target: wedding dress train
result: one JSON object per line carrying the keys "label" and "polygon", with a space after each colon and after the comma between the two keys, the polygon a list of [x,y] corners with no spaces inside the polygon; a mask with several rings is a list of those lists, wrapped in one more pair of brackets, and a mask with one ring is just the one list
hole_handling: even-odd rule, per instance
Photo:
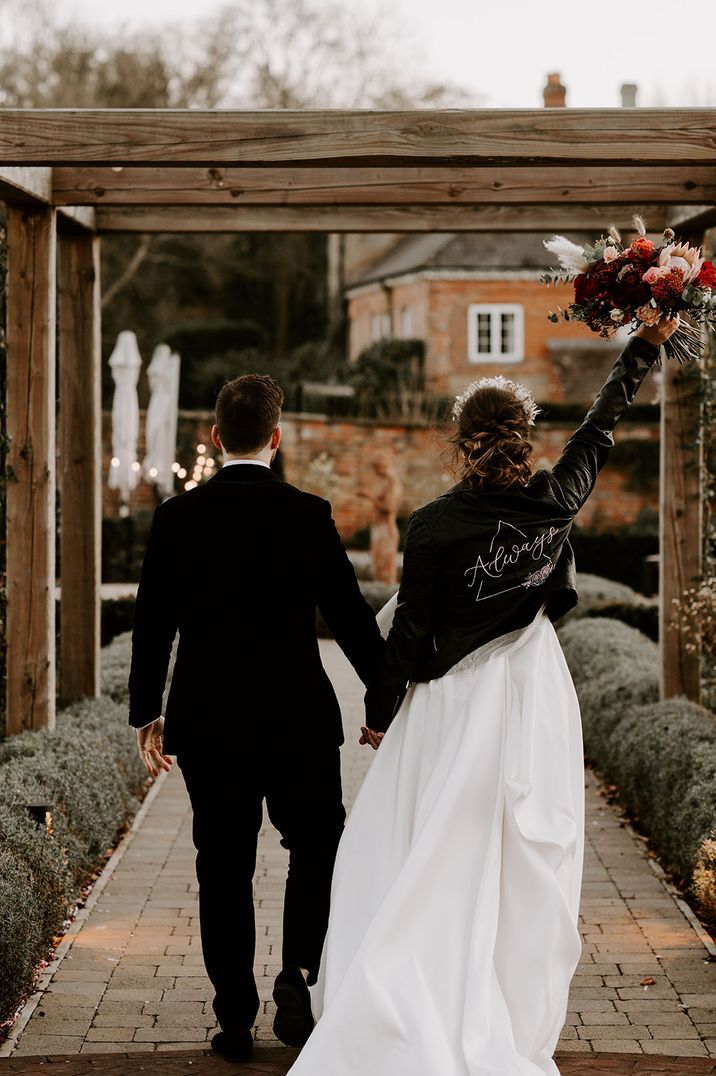
{"label": "wedding dress train", "polygon": [[340,846],[333,881],[331,919],[318,982],[311,995],[318,1024],[291,1071],[291,1076],[504,1076],[559,1073],[552,1056],[565,1017],[569,985],[581,952],[577,923],[583,852],[583,768],[580,716],[574,688],[552,624],[542,612],[528,627],[494,640],[467,657],[442,678],[412,685],[374,760],[355,803]]}

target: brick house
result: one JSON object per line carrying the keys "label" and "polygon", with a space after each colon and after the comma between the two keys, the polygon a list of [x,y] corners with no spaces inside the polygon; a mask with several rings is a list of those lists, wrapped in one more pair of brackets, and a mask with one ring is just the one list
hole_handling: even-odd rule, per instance
{"label": "brick house", "polygon": [[594,396],[620,344],[601,340],[579,323],[553,325],[546,316],[556,304],[566,305],[571,300],[572,288],[548,289],[538,279],[550,263],[540,235],[508,233],[457,233],[395,237],[392,245],[367,264],[363,257],[360,271],[347,281],[346,294],[348,313],[348,355],[353,362],[368,345],[383,338],[420,338],[426,345],[426,379],[428,391],[455,396],[477,377],[503,373],[527,384],[540,402],[584,402]]}

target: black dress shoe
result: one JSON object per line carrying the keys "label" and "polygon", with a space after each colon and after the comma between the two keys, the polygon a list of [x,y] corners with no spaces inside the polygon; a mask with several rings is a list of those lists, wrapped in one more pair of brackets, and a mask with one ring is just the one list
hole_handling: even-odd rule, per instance
{"label": "black dress shoe", "polygon": [[250,1030],[229,1033],[222,1031],[215,1034],[211,1040],[211,1047],[218,1054],[230,1062],[248,1062],[251,1058],[254,1041]]}
{"label": "black dress shoe", "polygon": [[273,993],[277,1008],[273,1029],[277,1038],[287,1046],[302,1047],[312,1032],[314,1025],[309,992],[303,973],[299,968],[290,966],[283,969],[276,978]]}

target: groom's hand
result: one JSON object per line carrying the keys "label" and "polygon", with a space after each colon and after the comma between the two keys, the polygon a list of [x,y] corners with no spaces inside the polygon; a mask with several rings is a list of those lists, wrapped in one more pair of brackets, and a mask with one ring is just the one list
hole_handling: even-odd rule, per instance
{"label": "groom's hand", "polygon": [[171,757],[163,753],[163,738],[164,718],[161,716],[147,726],[136,730],[138,747],[140,758],[147,771],[151,776],[156,778],[162,770],[169,772],[173,764]]}
{"label": "groom's hand", "polygon": [[378,749],[384,737],[385,733],[367,728],[368,727],[361,727],[361,736],[359,740],[359,745],[370,745],[374,750]]}

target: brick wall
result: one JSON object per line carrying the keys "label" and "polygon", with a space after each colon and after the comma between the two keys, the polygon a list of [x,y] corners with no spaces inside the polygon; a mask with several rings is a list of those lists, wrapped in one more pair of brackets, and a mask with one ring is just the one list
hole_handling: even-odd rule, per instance
{"label": "brick wall", "polygon": [[[425,426],[404,427],[368,421],[339,421],[312,415],[285,415],[283,421],[283,456],[286,479],[296,485],[326,497],[332,502],[338,527],[345,539],[372,521],[372,502],[380,479],[374,469],[376,459],[385,457],[392,459],[404,485],[401,512],[404,516],[450,487],[455,480],[441,434]],[[634,521],[644,509],[658,510],[658,473],[637,488],[632,464],[607,466],[578,520],[581,527],[609,531]],[[194,448],[199,442],[208,445],[212,416],[207,413],[181,413],[179,425],[179,461],[190,471],[194,461]],[[541,421],[534,456],[537,466],[552,466],[576,424]],[[659,442],[659,424],[621,423],[616,443],[624,446],[633,441]],[[103,507],[105,516],[118,515],[119,497],[106,486],[110,457],[110,418],[104,414],[104,468]],[[130,505],[132,512],[154,507],[156,500],[153,487],[143,482],[133,494]]]}

